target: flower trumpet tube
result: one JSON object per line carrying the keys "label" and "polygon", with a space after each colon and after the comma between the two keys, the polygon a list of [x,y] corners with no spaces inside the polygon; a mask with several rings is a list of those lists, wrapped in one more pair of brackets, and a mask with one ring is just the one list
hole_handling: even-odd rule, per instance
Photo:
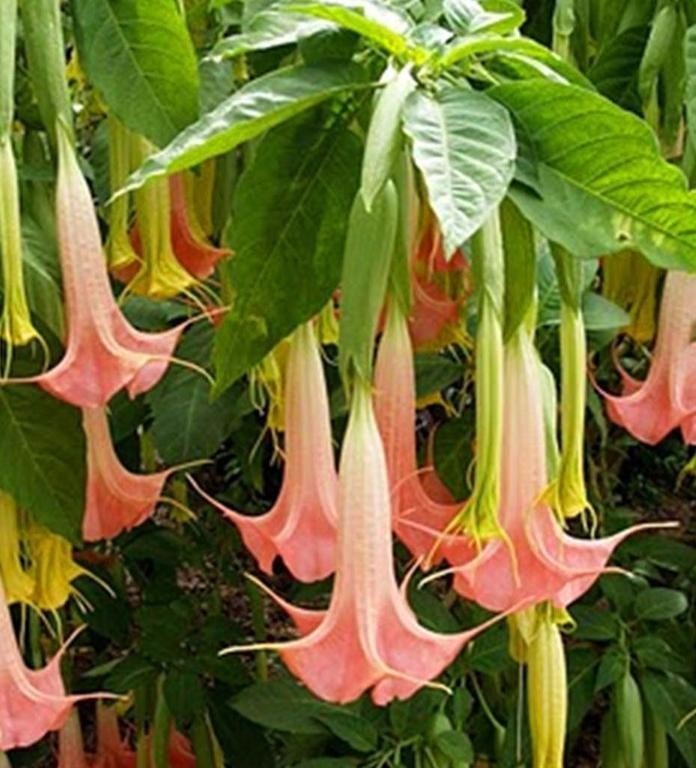
{"label": "flower trumpet tube", "polygon": [[59,743],[58,768],[88,768],[89,762],[85,754],[83,738],[77,709],[73,709],[59,733]]}
{"label": "flower trumpet tube", "polygon": [[97,747],[97,753],[94,760],[94,768],[136,768],[136,754],[121,737],[119,730],[118,718],[116,710],[113,706],[106,706],[98,701],[96,713]]}
{"label": "flower trumpet tube", "polygon": [[25,665],[18,647],[9,610],[5,598],[4,587],[0,581],[0,750],[6,751],[11,749],[28,746],[38,741],[48,732],[60,729],[64,724],[74,703],[84,697],[66,695],[60,671],[60,662],[64,648],[57,654],[47,666],[39,670],[30,670]]}
{"label": "flower trumpet tube", "polygon": [[275,557],[280,556],[294,576],[302,581],[314,581],[330,575],[335,569],[337,479],[333,452],[328,399],[319,348],[312,325],[308,323],[298,328],[292,338],[287,363],[285,403],[285,466],[281,492],[273,508],[265,514],[257,517],[248,516],[227,508],[205,493],[193,482],[194,487],[238,528],[246,546],[253,554],[262,570],[270,574]]}
{"label": "flower trumpet tube", "polygon": [[[315,612],[298,609],[279,601],[290,613],[303,637],[293,641],[252,646],[277,650],[288,667],[311,691],[324,700],[342,703],[352,701],[370,688],[376,704],[383,705],[395,698],[405,699],[434,679],[455,657],[466,643],[491,622],[470,630],[450,635],[436,634],[419,625],[396,581],[392,557],[390,494],[386,461],[369,390],[362,384],[355,389],[341,456],[339,475],[339,540],[336,575],[328,610]],[[232,647],[228,652],[249,649]]]}
{"label": "flower trumpet tube", "polygon": [[[34,340],[42,340],[32,322],[27,300],[23,272],[19,198],[16,163],[9,135],[0,138],[0,177],[3,181],[0,185],[0,257],[2,268],[4,302],[0,322],[0,338],[10,346],[23,346]],[[8,352],[7,367],[12,362]]]}
{"label": "flower trumpet tube", "polygon": [[169,180],[169,187],[171,199],[171,240],[174,252],[178,261],[187,272],[200,280],[208,278],[213,272],[218,261],[230,254],[228,249],[218,248],[210,244],[205,238],[198,222],[188,204],[183,174],[173,174]]}
{"label": "flower trumpet tube", "polygon": [[[140,260],[131,243],[129,235],[129,207],[130,195],[122,194],[113,200],[109,209],[109,233],[105,248],[109,269],[115,273],[127,269],[137,270]],[[110,186],[112,195],[124,186],[132,169],[131,154],[132,139],[126,127],[114,115],[109,115],[107,120],[109,136],[109,164]]]}
{"label": "flower trumpet tube", "polygon": [[437,539],[437,532],[442,531],[461,508],[461,504],[439,502],[429,496],[424,486],[424,477],[417,468],[415,429],[415,376],[412,347],[406,319],[397,302],[392,300],[389,304],[386,326],[380,342],[375,369],[375,388],[374,395],[375,413],[384,447],[392,498],[393,529],[415,557],[423,557],[429,553]]}
{"label": "flower trumpet tube", "polygon": [[[197,279],[184,268],[175,255],[172,243],[171,230],[171,198],[169,181],[165,178],[150,181],[135,192],[135,202],[137,230],[134,240],[141,257],[138,268],[128,283],[126,291],[157,298],[170,298],[180,294],[186,294],[198,283]],[[142,160],[150,154],[153,147],[144,139],[134,137],[133,141],[138,143]],[[128,277],[131,271],[127,270],[121,277]]]}
{"label": "flower trumpet tube", "polygon": [[449,262],[445,260],[441,236],[434,217],[430,213],[430,221],[411,260],[410,268],[412,296],[413,300],[408,320],[409,330],[414,346],[418,349],[439,349],[460,337],[459,316],[462,305],[469,292],[466,282],[468,274],[468,262],[458,250]]}
{"label": "flower trumpet tube", "polygon": [[64,605],[72,595],[78,595],[71,583],[81,576],[91,574],[76,564],[73,558],[73,550],[70,542],[40,526],[32,523],[26,533],[27,550],[31,561],[29,572],[33,582],[33,591],[31,603],[37,610],[56,611]]}
{"label": "flower trumpet tube", "polygon": [[624,332],[640,343],[649,343],[653,338],[655,333],[656,301],[660,270],[653,266],[639,252],[625,251],[606,257],[602,263],[602,294],[609,300],[619,305],[629,313],[630,321]]}
{"label": "flower trumpet tube", "polygon": [[473,239],[475,278],[478,294],[478,325],[476,335],[476,433],[477,437],[475,479],[471,497],[447,527],[448,533],[467,534],[479,549],[487,539],[506,537],[498,518],[499,514],[501,477],[501,457],[503,437],[503,313],[504,291],[504,256],[499,214],[496,210]]}
{"label": "flower trumpet tube", "polygon": [[164,484],[173,470],[141,475],[130,472],[121,463],[113,447],[105,408],[83,408],[83,428],[86,436],[87,450],[87,479],[86,506],[83,524],[83,536],[86,541],[95,541],[114,538],[119,534],[140,524],[150,517],[161,495]]}
{"label": "flower trumpet tube", "polygon": [[649,444],[656,444],[675,428],[681,428],[686,443],[696,443],[694,425],[696,418],[696,276],[673,271],[666,276],[660,310],[656,344],[649,372],[644,382],[636,381],[622,370],[624,396],[616,396],[604,393],[610,418],[631,433],[636,439]]}
{"label": "flower trumpet tube", "polygon": [[34,588],[34,581],[22,564],[22,544],[20,534],[19,511],[13,498],[4,492],[0,492],[0,578],[5,586],[5,596],[8,604],[19,602],[31,605]]}
{"label": "flower trumpet tube", "polygon": [[561,450],[557,475],[549,490],[549,499],[553,508],[564,518],[570,518],[591,509],[586,492],[584,469],[585,413],[586,403],[586,372],[587,368],[585,328],[581,309],[562,301],[561,312],[561,443]]}
{"label": "flower trumpet tube", "polygon": [[647,524],[631,528],[607,538],[595,539],[576,539],[563,531],[546,499],[547,465],[541,365],[529,330],[522,324],[505,345],[502,475],[500,521],[505,536],[491,539],[474,559],[449,569],[454,575],[454,588],[462,595],[493,611],[507,611],[515,604],[529,605],[547,600],[561,610],[583,594],[607,568],[607,562],[615,548],[628,536],[638,531],[661,527],[665,524]]}
{"label": "flower trumpet tube", "polygon": [[68,337],[63,359],[54,368],[39,376],[9,381],[37,383],[54,396],[77,406],[94,407],[105,405],[116,392],[125,387],[132,398],[156,385],[166,371],[183,328],[184,324],[160,333],[144,333],[133,328],[121,313],[112,294],[102,253],[99,229],[89,189],[80,170],[66,131],[59,126],[58,132],[59,160],[57,191],[58,238],[67,313]]}

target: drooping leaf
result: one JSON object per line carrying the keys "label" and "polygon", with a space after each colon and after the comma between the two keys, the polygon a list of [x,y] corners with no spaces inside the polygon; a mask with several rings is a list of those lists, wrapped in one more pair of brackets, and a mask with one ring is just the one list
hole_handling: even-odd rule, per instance
{"label": "drooping leaf", "polygon": [[648,34],[648,27],[633,27],[623,32],[612,40],[601,52],[588,72],[588,76],[600,93],[619,105],[637,113],[641,112],[641,102],[638,92],[637,72],[643,53]]}
{"label": "drooping leaf", "polygon": [[510,200],[506,198],[500,206],[501,228],[505,253],[505,309],[504,338],[508,341],[524,320],[535,297],[537,256],[533,230],[529,223]]}
{"label": "drooping leaf", "polygon": [[0,463],[0,488],[14,497],[18,505],[30,512],[39,523],[74,542],[79,540],[85,497],[85,447],[79,411],[33,386],[0,387],[0,455],[4,458]]}
{"label": "drooping leaf", "polygon": [[503,199],[513,175],[516,147],[513,128],[508,113],[483,93],[450,87],[433,96],[417,90],[409,96],[404,111],[405,131],[412,141],[414,160],[424,177],[430,203],[438,218],[445,242],[445,252],[448,257],[479,228],[492,210]]}
{"label": "drooping leaf", "polygon": [[361,150],[358,138],[342,124],[326,132],[313,114],[294,121],[269,133],[257,148],[254,164],[246,170],[238,185],[231,234],[235,255],[225,267],[235,291],[234,306],[218,331],[215,342],[214,358],[218,379],[217,391],[222,391],[253,365],[257,363],[283,338],[321,309],[329,299],[340,278],[347,219],[358,184]]}
{"label": "drooping leaf", "polygon": [[164,146],[198,116],[198,73],[195,52],[183,18],[171,0],[71,0],[80,60],[94,85],[99,89],[110,108],[131,130],[144,135],[157,145]]}
{"label": "drooping leaf", "polygon": [[176,137],[167,147],[147,158],[144,164],[130,177],[126,189],[137,189],[149,179],[194,166],[206,159],[224,153],[329,98],[365,84],[363,71],[355,65],[334,62],[320,67],[296,66],[278,70],[250,82]]}
{"label": "drooping leaf", "polygon": [[401,70],[385,87],[379,97],[374,109],[367,137],[362,169],[361,192],[366,207],[369,212],[375,199],[387,181],[394,167],[400,146],[402,112],[406,99],[416,86],[408,67]]}
{"label": "drooping leaf", "polygon": [[526,186],[513,188],[511,194],[523,212],[551,240],[559,243],[576,256],[591,257],[628,248],[639,250],[653,263],[661,267],[696,271],[696,193],[687,191],[685,178],[679,170],[662,159],[655,137],[644,123],[600,96],[575,86],[537,81],[512,83],[493,88],[487,92],[511,111],[515,119],[520,149],[517,177]]}

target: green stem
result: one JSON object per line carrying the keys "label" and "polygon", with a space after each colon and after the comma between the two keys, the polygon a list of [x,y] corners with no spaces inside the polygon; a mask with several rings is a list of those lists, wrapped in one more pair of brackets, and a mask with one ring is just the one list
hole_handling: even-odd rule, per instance
{"label": "green stem", "polygon": [[[252,625],[256,642],[265,642],[266,636],[265,616],[263,602],[260,591],[252,582],[246,581],[246,590],[250,605],[251,611]],[[266,652],[262,650],[255,653],[256,674],[259,681],[264,682],[268,680],[268,657]]]}
{"label": "green stem", "polygon": [[157,694],[153,724],[151,744],[152,761],[155,768],[168,768],[169,764],[168,753],[169,739],[172,723],[172,717],[163,692],[163,683],[164,677],[162,674],[158,680],[157,689]]}
{"label": "green stem", "polygon": [[56,124],[59,119],[69,132],[71,140],[74,140],[71,101],[65,75],[64,41],[61,23],[60,0],[30,0],[22,3],[22,16],[26,50],[32,82],[42,120],[49,136],[52,146],[56,145]]}
{"label": "green stem", "polygon": [[207,721],[204,715],[198,715],[194,721],[191,730],[191,735],[196,761],[197,768],[216,768],[216,762],[214,752],[213,744]]}

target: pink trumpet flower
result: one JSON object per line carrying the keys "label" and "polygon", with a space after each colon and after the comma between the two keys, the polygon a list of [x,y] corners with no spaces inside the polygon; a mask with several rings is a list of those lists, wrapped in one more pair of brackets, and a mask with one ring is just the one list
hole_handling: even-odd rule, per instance
{"label": "pink trumpet flower", "polygon": [[406,319],[395,301],[391,301],[386,326],[380,342],[375,371],[375,390],[374,394],[375,414],[383,442],[392,497],[393,528],[395,533],[415,557],[425,557],[433,548],[438,535],[428,530],[443,531],[463,505],[456,503],[442,503],[429,495],[423,484],[428,474],[419,472],[416,455],[415,422],[415,376],[412,346]]}
{"label": "pink trumpet flower", "polygon": [[544,492],[548,485],[540,363],[530,333],[522,326],[505,347],[505,373],[501,499],[500,522],[506,538],[492,538],[474,559],[462,564],[446,554],[455,565],[448,572],[454,573],[454,587],[458,593],[493,611],[509,611],[513,605],[529,605],[549,600],[558,608],[564,608],[586,591],[602,573],[607,572],[607,562],[616,547],[627,537],[639,531],[664,526],[655,524],[636,526],[604,539],[576,539],[565,533],[544,498]]}
{"label": "pink trumpet flower", "polygon": [[199,493],[238,527],[245,544],[257,560],[260,568],[270,575],[275,557],[280,556],[293,575],[301,581],[309,582],[325,578],[335,570],[337,479],[333,452],[328,399],[319,348],[312,326],[309,322],[296,330],[291,342],[287,364],[285,404],[285,466],[282,487],[274,507],[267,513],[256,517],[248,516],[227,508],[205,493],[192,481]]}
{"label": "pink trumpet flower", "polygon": [[3,586],[0,582],[0,750],[5,751],[16,748],[29,746],[42,738],[47,732],[60,729],[64,724],[74,703],[83,697],[66,695],[60,671],[60,663],[65,647],[43,669],[33,670],[26,668],[17,644]]}
{"label": "pink trumpet flower", "polygon": [[[468,263],[460,251],[456,251],[449,263],[445,260],[441,237],[433,217],[413,255],[411,262],[411,284],[413,295],[413,302],[408,321],[409,330],[414,346],[418,349],[443,347],[457,337],[457,326],[459,322],[459,312],[468,292],[467,287],[457,284],[456,296],[452,297],[447,290],[447,283],[457,279],[456,275],[465,276],[468,271]],[[460,276],[459,283],[463,282]]]}
{"label": "pink trumpet flower", "polygon": [[161,495],[163,486],[173,469],[142,475],[131,473],[121,463],[114,449],[110,434],[106,408],[83,408],[83,424],[87,445],[87,481],[86,508],[83,523],[83,536],[86,541],[95,541],[114,538],[119,534],[140,524],[150,517]]}
{"label": "pink trumpet flower", "polygon": [[133,328],[121,313],[112,294],[102,250],[98,224],[88,186],[80,170],[66,131],[59,125],[58,132],[59,162],[57,188],[58,239],[67,312],[68,338],[64,357],[54,368],[43,374],[22,381],[37,383],[54,396],[77,406],[88,407],[103,406],[121,388],[126,387],[131,397],[147,391],[158,382],[166,370],[185,324],[161,333],[144,333]]}
{"label": "pink trumpet flower", "polygon": [[642,442],[656,444],[675,428],[680,427],[686,444],[696,444],[696,276],[673,271],[667,274],[662,299],[654,356],[647,379],[641,382],[622,371],[624,396],[616,396],[604,393],[610,418]]}
{"label": "pink trumpet flower", "polygon": [[80,725],[79,715],[77,709],[73,708],[67,720],[60,730],[59,735],[59,741],[58,768],[89,768],[90,764],[85,754],[82,732]]}
{"label": "pink trumpet flower", "polygon": [[[341,457],[339,476],[339,541],[337,566],[333,590],[328,610],[315,612],[296,608],[281,600],[303,637],[293,641],[255,646],[277,650],[288,667],[316,695],[324,700],[341,703],[352,701],[370,688],[375,704],[384,705],[394,698],[405,699],[427,684],[449,665],[465,644],[490,623],[453,635],[441,635],[421,627],[396,582],[392,557],[390,496],[386,461],[369,391],[360,388],[355,391]],[[233,648],[228,651],[248,650],[243,648]]]}
{"label": "pink trumpet flower", "polygon": [[205,241],[192,225],[187,204],[184,180],[182,174],[175,174],[170,177],[171,211],[171,236],[173,249],[177,259],[187,272],[201,280],[208,278],[213,272],[218,261],[230,254],[228,249],[218,248]]}

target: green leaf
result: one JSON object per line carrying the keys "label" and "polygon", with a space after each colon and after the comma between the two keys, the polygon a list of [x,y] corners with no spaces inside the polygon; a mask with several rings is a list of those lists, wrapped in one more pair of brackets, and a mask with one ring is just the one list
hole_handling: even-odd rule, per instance
{"label": "green leaf", "polygon": [[627,326],[630,321],[629,315],[618,305],[598,294],[591,292],[586,292],[583,297],[582,304],[582,309],[585,326],[587,331],[617,330]]}
{"label": "green leaf", "polygon": [[689,139],[693,148],[696,149],[696,26],[692,26],[687,31],[685,39],[684,48],[686,67],[686,90],[685,97],[687,110],[688,130]]}
{"label": "green leaf", "polygon": [[326,735],[331,733],[359,751],[369,751],[375,747],[377,740],[377,734],[372,724],[347,707],[340,707],[323,702],[315,698],[306,690],[291,682],[279,680],[251,685],[237,695],[231,702],[234,709],[248,719],[267,728],[303,735]]}
{"label": "green leaf", "polygon": [[94,85],[99,89],[110,108],[131,130],[144,135],[159,147],[165,145],[198,116],[198,73],[195,52],[183,18],[171,0],[71,0],[80,60]]}
{"label": "green leaf", "polygon": [[584,88],[592,88],[591,83],[580,73],[559,56],[535,41],[524,37],[517,38],[492,35],[475,35],[457,38],[446,46],[440,58],[435,61],[435,68],[448,69],[474,58],[483,62],[500,60],[505,61],[518,61],[526,63],[531,68],[535,77],[542,76],[548,79],[566,81]]}
{"label": "green leaf", "polygon": [[343,265],[339,338],[339,369],[346,385],[355,374],[364,382],[371,382],[371,376],[374,341],[380,314],[383,308],[394,249],[398,211],[398,200],[395,185],[390,180],[376,196],[371,213],[367,211],[361,194],[356,195],[349,218]]}
{"label": "green leaf", "polygon": [[687,610],[689,604],[686,595],[676,590],[656,587],[641,591],[636,598],[634,605],[635,614],[640,619],[654,621],[659,621],[674,618]]}
{"label": "green leaf", "polygon": [[682,678],[674,675],[646,671],[641,676],[641,687],[645,697],[655,716],[664,726],[689,766],[696,764],[696,718],[692,717],[684,723],[684,718],[696,709],[696,689]]}
{"label": "green leaf", "polygon": [[416,395],[418,400],[437,394],[463,377],[464,370],[461,364],[441,354],[435,353],[420,353],[415,355]]}
{"label": "green leaf", "polygon": [[136,189],[148,180],[194,166],[206,159],[222,154],[331,97],[365,84],[363,70],[355,65],[332,62],[320,67],[298,66],[277,70],[250,82],[176,137],[167,147],[147,158],[144,164],[131,176],[125,189]]}
{"label": "green leaf", "polygon": [[581,723],[592,704],[594,697],[594,689],[597,667],[597,658],[593,649],[577,646],[567,649],[568,707],[568,732],[574,731]]}
{"label": "green leaf", "polygon": [[618,637],[620,628],[617,618],[611,613],[586,605],[576,605],[571,608],[571,613],[577,625],[573,635],[578,639],[603,641],[608,640],[613,640]]}
{"label": "green leaf", "polygon": [[483,93],[448,86],[434,97],[418,90],[409,96],[404,113],[405,131],[412,141],[414,161],[423,175],[431,205],[437,216],[445,239],[445,252],[448,257],[478,230],[490,213],[503,199],[513,175],[516,147],[513,128],[508,113]]}
{"label": "green leaf", "polygon": [[169,710],[178,723],[189,723],[198,715],[205,711],[205,694],[198,675],[186,670],[172,669],[166,676],[163,686],[163,693]]}
{"label": "green leaf", "polygon": [[[239,393],[227,392],[212,403],[210,399],[211,389],[207,380],[201,375],[187,368],[175,365],[170,367],[161,382],[145,396],[152,410],[153,420],[151,432],[157,452],[166,463],[173,464],[211,456],[232,429],[236,421],[242,414],[239,407]],[[213,336],[211,326],[199,325],[184,336],[182,343],[177,349],[177,357],[205,365],[209,360]]]}
{"label": "green leaf", "polygon": [[648,105],[650,101],[661,69],[668,56],[671,47],[677,42],[676,35],[678,28],[678,11],[674,5],[666,5],[659,9],[653,20],[642,60],[639,69],[638,83],[639,93],[644,105]]}
{"label": "green leaf", "polygon": [[316,116],[310,115],[270,132],[257,147],[254,163],[242,175],[236,193],[231,239],[236,256],[224,266],[236,293],[233,308],[216,334],[214,358],[218,378],[217,391],[221,392],[261,359],[299,324],[308,320],[324,306],[339,282],[348,215],[358,184],[361,150],[358,138],[343,125],[324,132]]}
{"label": "green leaf", "polygon": [[456,765],[472,763],[474,756],[473,746],[469,737],[466,733],[460,731],[450,730],[438,734],[434,740],[433,745],[436,750],[446,757]]}
{"label": "green leaf", "polygon": [[364,37],[397,56],[405,56],[410,48],[407,36],[413,25],[408,16],[396,9],[375,0],[325,0],[321,2],[298,2],[294,0],[282,5],[283,10],[311,16],[335,23]]}
{"label": "green leaf", "polygon": [[506,34],[515,31],[524,23],[525,14],[522,8],[513,0],[458,0],[443,0],[443,13],[450,26],[458,32],[469,35],[473,34],[490,33]]}
{"label": "green leaf", "polygon": [[265,50],[286,45],[294,44],[305,38],[320,32],[333,29],[334,25],[318,20],[301,18],[275,9],[271,9],[259,13],[253,16],[243,32],[220,40],[211,51],[210,56],[214,58],[232,58],[251,51]]}
{"label": "green leaf", "polygon": [[361,192],[366,209],[370,211],[377,195],[386,183],[394,168],[401,144],[401,118],[405,101],[416,85],[410,73],[410,68],[406,67],[396,74],[384,88],[378,99],[373,112],[367,137],[362,167]]}
{"label": "green leaf", "polygon": [[672,648],[664,639],[651,634],[638,637],[632,644],[632,650],[640,664],[648,668],[663,672],[668,672],[680,675],[689,675],[691,671],[691,664],[689,659]]}
{"label": "green leaf", "polygon": [[469,483],[469,470],[473,457],[473,450],[475,426],[472,408],[467,408],[462,417],[448,420],[438,428],[435,434],[434,449],[434,462],[439,477],[457,499],[463,499],[467,497],[471,490]]}
{"label": "green leaf", "polygon": [[624,108],[640,114],[642,105],[637,88],[637,72],[643,53],[648,34],[648,27],[634,27],[626,30],[612,40],[601,52],[588,72],[588,76],[600,93]]}
{"label": "green leaf", "polygon": [[74,542],[79,541],[85,500],[85,447],[79,411],[32,386],[0,387],[0,455],[6,458],[0,464],[0,487],[15,498],[18,505],[28,511],[42,525]]}
{"label": "green leaf", "polygon": [[487,92],[510,110],[514,117],[521,147],[517,176],[529,189],[514,188],[511,195],[524,214],[551,240],[559,243],[576,256],[590,257],[629,248],[638,250],[657,266],[674,269],[696,270],[696,192],[687,192],[685,177],[679,170],[662,159],[655,137],[644,123],[598,95],[574,86],[536,81],[514,83],[498,86]]}
{"label": "green leaf", "polygon": [[623,677],[629,663],[629,659],[625,651],[617,646],[611,646],[602,656],[597,672],[594,692],[598,692],[607,687],[614,684]]}
{"label": "green leaf", "polygon": [[23,217],[22,225],[23,263],[28,302],[32,312],[36,314],[58,338],[63,338],[65,330],[60,285],[59,269],[55,243],[38,224],[28,217]]}

